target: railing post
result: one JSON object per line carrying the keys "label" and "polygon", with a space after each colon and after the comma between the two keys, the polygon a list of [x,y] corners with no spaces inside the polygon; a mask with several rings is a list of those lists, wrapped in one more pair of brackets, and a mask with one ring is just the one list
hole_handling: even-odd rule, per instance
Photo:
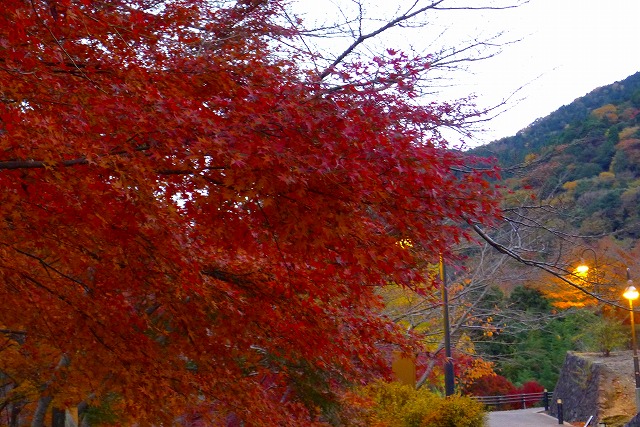
{"label": "railing post", "polygon": [[549,409],[549,394],[546,388],[543,393],[543,404],[546,412],[547,411],[548,413]]}
{"label": "railing post", "polygon": [[557,408],[558,420],[558,424],[563,424],[563,406],[562,399],[557,399]]}
{"label": "railing post", "polygon": [[66,410],[54,407],[52,409],[52,427],[64,427],[65,425],[65,420],[66,416],[65,411]]}
{"label": "railing post", "polygon": [[521,397],[522,409],[526,409],[526,403],[525,394],[522,394]]}

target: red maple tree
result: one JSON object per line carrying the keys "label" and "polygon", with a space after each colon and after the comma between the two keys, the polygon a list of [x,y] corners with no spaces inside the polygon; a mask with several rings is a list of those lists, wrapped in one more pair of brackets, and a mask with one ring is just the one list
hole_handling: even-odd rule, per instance
{"label": "red maple tree", "polygon": [[420,105],[414,101],[414,84],[429,63],[392,51],[366,65],[341,63],[320,75],[304,70],[305,58],[283,54],[281,41],[294,40],[296,29],[282,25],[280,1],[213,2],[202,0],[5,0],[0,15],[0,237],[0,325],[4,335],[0,355],[0,371],[13,381],[6,402],[29,406],[34,425],[40,425],[47,407],[109,401],[122,418],[145,424],[173,421],[181,414],[196,414],[214,426],[232,418],[253,425],[309,425],[320,420],[321,403],[350,381],[365,379],[383,365],[377,345],[407,342],[401,331],[380,315],[376,288],[390,282],[412,287],[425,282],[425,263],[449,255],[448,246],[466,237],[466,221],[488,222],[495,215],[497,198],[486,172],[474,171],[461,153],[450,150],[434,129],[461,113],[457,105]]}

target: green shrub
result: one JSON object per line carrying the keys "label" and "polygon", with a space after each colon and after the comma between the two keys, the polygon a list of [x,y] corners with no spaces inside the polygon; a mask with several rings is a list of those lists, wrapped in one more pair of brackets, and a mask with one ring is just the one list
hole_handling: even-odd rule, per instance
{"label": "green shrub", "polygon": [[483,405],[469,398],[460,396],[453,396],[445,398],[425,390],[416,390],[411,387],[397,383],[377,382],[357,390],[357,394],[368,399],[371,404],[361,408],[357,417],[351,417],[345,425],[349,426],[394,427],[483,427],[485,415]]}
{"label": "green shrub", "polygon": [[417,425],[421,427],[480,427],[484,426],[485,413],[482,405],[475,401],[466,397],[457,396],[438,400],[440,401],[436,411],[431,412],[424,417],[421,424]]}
{"label": "green shrub", "polygon": [[591,327],[589,349],[601,352],[605,356],[609,356],[612,351],[617,349],[624,348],[628,341],[628,337],[626,329],[621,325],[619,321],[612,319],[600,317]]}

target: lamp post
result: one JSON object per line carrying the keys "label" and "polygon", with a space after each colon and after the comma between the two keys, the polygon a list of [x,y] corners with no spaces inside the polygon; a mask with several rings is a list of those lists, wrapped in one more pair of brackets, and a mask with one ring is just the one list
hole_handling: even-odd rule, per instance
{"label": "lamp post", "polygon": [[624,292],[623,296],[629,301],[630,319],[632,334],[633,364],[634,362],[635,391],[636,413],[640,412],[640,367],[638,359],[637,344],[634,314],[633,301],[639,298],[639,292],[632,283],[630,276],[629,269],[627,269],[627,287]]}
{"label": "lamp post", "polygon": [[445,396],[450,396],[454,394],[454,369],[451,348],[450,326],[449,319],[449,312],[448,295],[445,264],[441,256],[439,265],[442,284],[443,319],[444,333],[444,343],[445,353],[444,372],[445,392]]}

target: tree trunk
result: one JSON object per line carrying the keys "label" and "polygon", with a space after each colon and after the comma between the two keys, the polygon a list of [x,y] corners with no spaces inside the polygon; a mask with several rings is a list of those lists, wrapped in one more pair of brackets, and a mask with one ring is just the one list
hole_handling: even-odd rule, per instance
{"label": "tree trunk", "polygon": [[38,400],[38,404],[33,416],[32,420],[31,427],[44,427],[44,422],[47,411],[51,402],[53,398],[50,396],[43,396]]}
{"label": "tree trunk", "polygon": [[[41,396],[38,401],[37,407],[32,420],[31,427],[44,427],[44,420],[48,409],[50,404],[53,399],[53,396]],[[70,362],[69,357],[64,353],[60,358],[59,362],[55,369],[56,371],[64,367],[69,366]],[[42,390],[43,394],[51,384],[53,378],[45,384]]]}

